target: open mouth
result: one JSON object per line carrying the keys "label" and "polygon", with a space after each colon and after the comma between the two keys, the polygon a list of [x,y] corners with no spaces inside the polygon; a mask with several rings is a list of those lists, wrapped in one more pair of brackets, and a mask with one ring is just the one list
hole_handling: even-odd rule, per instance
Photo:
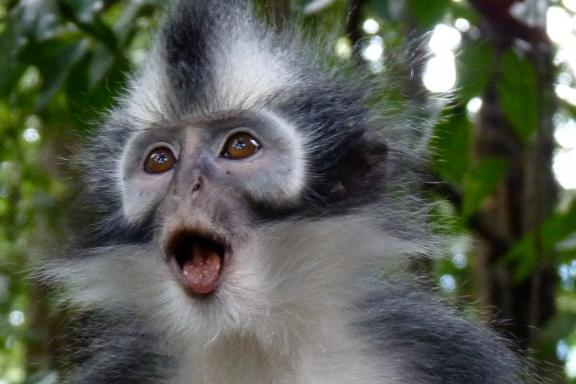
{"label": "open mouth", "polygon": [[200,234],[196,232],[181,232],[174,235],[169,241],[166,253],[173,272],[174,272],[178,280],[186,289],[190,293],[203,296],[210,294],[215,291],[220,281],[220,277],[224,267],[225,257],[229,248],[224,240],[208,234]]}

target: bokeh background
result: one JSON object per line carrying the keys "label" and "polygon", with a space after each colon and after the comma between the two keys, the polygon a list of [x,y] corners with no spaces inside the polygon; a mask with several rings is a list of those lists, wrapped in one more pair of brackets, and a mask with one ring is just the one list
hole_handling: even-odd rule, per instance
{"label": "bokeh background", "polygon": [[[390,111],[434,123],[432,132],[423,132],[415,139],[431,148],[426,192],[434,205],[433,218],[450,241],[444,257],[434,261],[419,260],[413,269],[430,277],[441,292],[476,318],[485,320],[534,362],[536,371],[552,383],[576,383],[576,0],[257,0],[259,8],[272,14],[273,24],[297,23],[307,36],[321,37],[331,65],[360,68],[371,79],[390,84],[379,100]],[[57,358],[66,338],[66,314],[54,309],[54,299],[46,287],[26,274],[27,265],[69,237],[70,228],[63,217],[74,213],[73,201],[78,189],[77,174],[67,159],[94,130],[103,111],[113,105],[131,70],[143,61],[166,2],[157,0],[0,0],[0,384],[57,382]]]}

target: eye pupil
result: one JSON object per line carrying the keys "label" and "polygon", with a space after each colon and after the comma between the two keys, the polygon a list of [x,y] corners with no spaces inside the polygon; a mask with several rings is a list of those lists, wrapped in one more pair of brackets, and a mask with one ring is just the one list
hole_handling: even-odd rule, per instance
{"label": "eye pupil", "polygon": [[238,141],[234,143],[235,148],[239,150],[242,150],[246,148],[247,144],[244,142]]}
{"label": "eye pupil", "polygon": [[163,173],[168,171],[173,168],[176,162],[175,157],[173,153],[169,148],[165,147],[161,147],[152,150],[148,155],[145,162],[144,169],[147,173],[156,174]]}
{"label": "eye pupil", "polygon": [[246,158],[251,156],[255,154],[261,147],[260,143],[251,134],[243,132],[239,132],[229,137],[224,147],[221,155],[226,158],[234,160],[238,160]]}
{"label": "eye pupil", "polygon": [[167,162],[168,160],[168,156],[164,153],[160,153],[162,154],[154,154],[152,160],[160,164],[163,164]]}

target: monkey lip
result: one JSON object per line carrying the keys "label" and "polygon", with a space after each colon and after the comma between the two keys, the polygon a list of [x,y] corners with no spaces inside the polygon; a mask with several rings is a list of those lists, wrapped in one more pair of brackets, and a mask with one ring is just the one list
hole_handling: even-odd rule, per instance
{"label": "monkey lip", "polygon": [[204,296],[213,293],[216,289],[220,281],[220,277],[224,267],[225,257],[229,248],[223,240],[212,235],[200,234],[192,232],[181,232],[172,237],[168,244],[167,253],[168,258],[171,268],[177,279],[184,287],[188,293],[195,295]]}

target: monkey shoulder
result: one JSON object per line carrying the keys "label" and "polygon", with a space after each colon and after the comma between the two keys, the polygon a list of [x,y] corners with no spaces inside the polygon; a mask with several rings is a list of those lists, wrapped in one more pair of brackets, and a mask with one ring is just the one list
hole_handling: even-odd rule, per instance
{"label": "monkey shoulder", "polygon": [[370,345],[380,354],[383,359],[391,360],[396,371],[402,374],[404,382],[414,384],[453,384],[457,383],[474,384],[518,384],[526,382],[525,369],[521,360],[504,341],[484,325],[466,319],[454,309],[440,299],[419,289],[394,283],[384,283],[384,287],[375,290],[363,298],[356,309],[362,318],[356,324],[357,328]]}
{"label": "monkey shoulder", "polygon": [[91,319],[79,329],[74,336],[82,340],[78,350],[72,358],[73,368],[65,374],[61,384],[154,384],[164,383],[167,371],[173,369],[171,359],[160,351],[158,347],[161,343],[157,336],[146,331],[144,326],[137,321],[124,319],[124,315],[120,315],[121,319],[103,318],[99,316],[97,320]]}

